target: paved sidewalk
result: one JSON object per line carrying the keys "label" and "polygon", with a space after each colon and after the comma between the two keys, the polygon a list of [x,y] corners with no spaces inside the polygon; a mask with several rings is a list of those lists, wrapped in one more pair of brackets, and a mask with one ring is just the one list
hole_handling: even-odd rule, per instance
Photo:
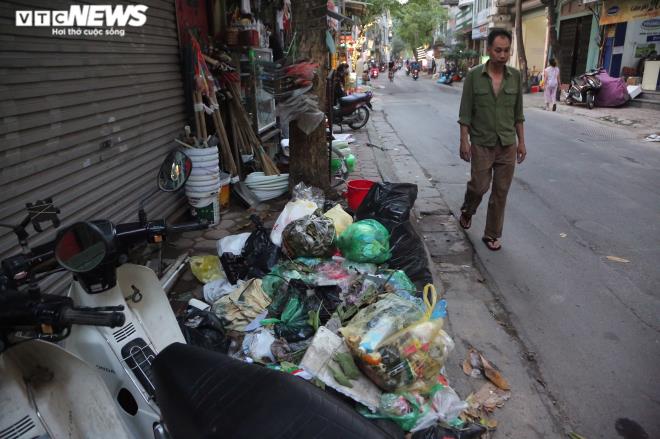
{"label": "paved sidewalk", "polygon": [[563,417],[553,405],[552,395],[548,395],[543,385],[543,379],[536,366],[533,352],[529,352],[518,338],[505,310],[500,304],[500,296],[490,288],[491,283],[483,277],[470,242],[458,224],[434,183],[393,130],[381,111],[374,111],[368,127],[371,141],[387,150],[374,149],[376,162],[383,179],[387,181],[416,183],[420,189],[414,211],[414,221],[423,236],[432,265],[436,286],[442,285],[445,290],[444,295],[448,302],[448,331],[456,343],[456,349],[451,353],[447,366],[448,377],[460,396],[466,397],[484,384],[484,379],[467,377],[462,370],[462,363],[470,346],[480,349],[487,358],[498,366],[511,385],[512,397],[493,415],[499,424],[492,438],[542,438],[547,439],[565,437]]}

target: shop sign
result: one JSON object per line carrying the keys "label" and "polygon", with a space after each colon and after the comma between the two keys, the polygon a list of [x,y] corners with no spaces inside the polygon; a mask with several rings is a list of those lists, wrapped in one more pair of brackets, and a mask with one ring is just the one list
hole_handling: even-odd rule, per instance
{"label": "shop sign", "polygon": [[656,0],[606,0],[603,9],[604,13],[600,17],[600,25],[616,24],[622,22],[628,22],[643,19],[649,19],[648,21],[654,22],[653,18],[660,17],[660,2]]}
{"label": "shop sign", "polygon": [[472,38],[473,40],[478,39],[483,39],[487,38],[488,34],[488,25],[487,23],[472,29]]}

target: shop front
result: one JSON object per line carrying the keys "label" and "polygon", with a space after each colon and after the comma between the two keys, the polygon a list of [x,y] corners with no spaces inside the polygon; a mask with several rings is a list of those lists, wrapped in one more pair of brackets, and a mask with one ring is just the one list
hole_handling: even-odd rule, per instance
{"label": "shop front", "polygon": [[547,42],[546,36],[547,32],[547,18],[545,13],[545,9],[543,7],[523,13],[522,21],[523,39],[527,60],[527,64],[530,76],[536,76],[541,73],[545,65],[545,61]]}
{"label": "shop front", "polygon": [[573,0],[561,5],[560,10],[559,37],[558,35],[561,52],[558,58],[561,83],[569,83],[574,76],[581,74],[588,70],[596,67],[598,59],[599,28],[593,11],[597,11],[597,3],[585,3],[580,0]]}
{"label": "shop front", "polygon": [[660,48],[660,2],[649,0],[630,0],[624,1],[615,0],[606,1],[601,16],[600,23],[603,27],[604,41],[602,57],[602,64],[612,77],[629,76],[642,76],[646,61],[656,56]]}

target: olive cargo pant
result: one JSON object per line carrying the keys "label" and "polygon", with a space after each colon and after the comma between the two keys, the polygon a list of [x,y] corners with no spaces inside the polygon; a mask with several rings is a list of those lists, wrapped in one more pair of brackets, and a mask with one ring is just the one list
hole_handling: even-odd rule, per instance
{"label": "olive cargo pant", "polygon": [[489,189],[492,181],[492,188],[488,204],[486,226],[484,235],[493,238],[500,238],[502,234],[505,207],[508,192],[513,179],[517,154],[515,145],[504,146],[500,145],[490,148],[472,144],[471,149],[471,178],[467,185],[464,201],[461,211],[468,215],[474,215],[484,195]]}

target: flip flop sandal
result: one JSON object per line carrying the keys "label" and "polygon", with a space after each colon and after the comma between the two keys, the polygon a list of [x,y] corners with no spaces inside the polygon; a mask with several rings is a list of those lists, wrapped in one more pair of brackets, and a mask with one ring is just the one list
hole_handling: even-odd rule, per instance
{"label": "flip flop sandal", "polygon": [[490,251],[497,251],[501,250],[502,246],[496,247],[493,246],[494,243],[500,241],[496,238],[494,238],[485,236],[481,238],[483,239],[482,240]]}
{"label": "flip flop sandal", "polygon": [[473,216],[462,213],[461,214],[459,218],[459,223],[461,227],[465,230],[468,230],[471,226],[471,221],[472,217]]}

